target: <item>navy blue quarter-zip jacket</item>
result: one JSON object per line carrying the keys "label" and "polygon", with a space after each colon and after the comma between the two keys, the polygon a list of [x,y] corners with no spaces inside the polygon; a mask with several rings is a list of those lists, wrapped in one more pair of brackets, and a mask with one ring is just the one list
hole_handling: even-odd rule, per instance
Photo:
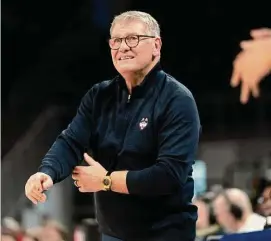
{"label": "navy blue quarter-zip jacket", "polygon": [[192,166],[196,157],[200,130],[200,122],[197,107],[191,92],[182,84],[163,71],[158,63],[145,78],[141,84],[133,89],[131,95],[128,92],[124,79],[119,76],[111,80],[102,82],[95,85],[86,93],[81,102],[76,115],[67,128],[58,137],[42,161],[39,171],[50,175],[55,183],[61,181],[70,175],[74,167],[80,164],[86,150],[91,149],[95,160],[99,162],[108,170],[129,170],[126,181],[129,194],[102,191],[95,193],[96,212],[101,232],[127,241],[142,240],[168,240],[172,241],[191,240],[195,237],[195,224],[197,217],[197,209],[191,202],[193,196],[194,184],[192,177]]}

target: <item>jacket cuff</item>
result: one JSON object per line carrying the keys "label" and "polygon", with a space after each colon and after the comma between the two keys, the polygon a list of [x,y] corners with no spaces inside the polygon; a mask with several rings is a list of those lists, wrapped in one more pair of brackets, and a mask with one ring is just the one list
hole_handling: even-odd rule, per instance
{"label": "jacket cuff", "polygon": [[140,172],[136,171],[128,171],[126,178],[126,182],[127,188],[129,192],[129,194],[134,194],[139,193],[141,192],[140,187],[141,186],[137,184],[139,184],[138,181],[140,179],[139,175],[140,177]]}
{"label": "jacket cuff", "polygon": [[39,172],[41,172],[50,176],[53,181],[54,184],[58,181],[56,180],[57,178],[56,172],[50,167],[46,166],[43,166],[39,168],[38,171]]}

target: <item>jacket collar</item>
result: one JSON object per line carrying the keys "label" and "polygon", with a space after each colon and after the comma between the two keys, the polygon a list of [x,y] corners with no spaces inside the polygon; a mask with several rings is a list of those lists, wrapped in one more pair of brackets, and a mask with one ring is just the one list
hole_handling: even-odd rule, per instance
{"label": "jacket collar", "polygon": [[[158,84],[158,81],[163,77],[161,76],[162,70],[161,65],[159,61],[150,71],[145,77],[143,81],[137,86],[132,88],[132,96],[134,97],[138,97],[144,95],[144,92],[145,94],[147,90]],[[118,75],[117,80],[118,83],[120,88],[127,90],[126,82],[122,76]]]}

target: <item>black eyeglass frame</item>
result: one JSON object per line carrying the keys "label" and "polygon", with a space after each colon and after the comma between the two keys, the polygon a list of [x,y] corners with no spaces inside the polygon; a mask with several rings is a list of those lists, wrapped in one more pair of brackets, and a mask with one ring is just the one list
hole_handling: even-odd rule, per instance
{"label": "black eyeglass frame", "polygon": [[[126,44],[129,48],[133,48],[137,47],[140,41],[150,38],[156,38],[156,36],[148,35],[128,35],[128,36],[120,38],[120,37],[111,38],[108,40],[109,46],[112,50],[118,50],[122,44],[123,38]],[[115,40],[117,39],[118,39],[122,40],[119,42],[119,46],[117,48],[113,48],[111,44],[110,45],[110,41]],[[131,46],[131,44],[129,44],[128,39],[132,37],[137,37],[137,42],[136,44]]]}

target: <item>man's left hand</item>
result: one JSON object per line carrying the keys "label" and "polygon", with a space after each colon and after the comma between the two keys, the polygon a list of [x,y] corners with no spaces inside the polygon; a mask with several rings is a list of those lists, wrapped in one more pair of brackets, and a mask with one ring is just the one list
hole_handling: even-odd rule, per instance
{"label": "man's left hand", "polygon": [[97,162],[91,157],[87,154],[85,152],[84,157],[85,161],[90,165],[88,166],[76,166],[73,171],[72,177],[75,181],[76,186],[78,186],[80,192],[97,192],[103,190],[103,186],[102,182],[107,173],[107,171],[101,164]]}

